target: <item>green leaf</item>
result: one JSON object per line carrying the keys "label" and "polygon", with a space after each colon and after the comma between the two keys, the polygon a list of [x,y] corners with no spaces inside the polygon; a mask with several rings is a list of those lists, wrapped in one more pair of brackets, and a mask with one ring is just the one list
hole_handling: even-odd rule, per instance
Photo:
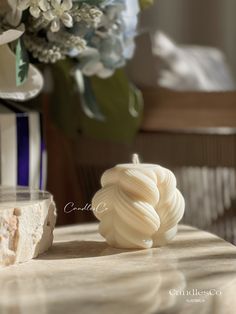
{"label": "green leaf", "polygon": [[95,97],[91,87],[90,80],[86,77],[84,77],[79,69],[75,70],[75,77],[80,94],[80,99],[81,107],[85,115],[92,119],[95,119],[100,121],[104,121],[106,119],[105,118],[100,109],[97,103],[97,101]]}
{"label": "green leaf", "polygon": [[96,138],[127,142],[132,140],[139,128],[141,123],[143,107],[143,100],[140,91],[133,85],[129,81],[123,69],[119,69],[111,78],[105,79],[101,79],[97,77],[92,77],[90,80],[92,90],[102,113],[105,115],[105,121],[99,121],[94,119],[90,119],[87,115],[83,114],[81,118],[81,128],[84,134]]}
{"label": "green leaf", "polygon": [[16,85],[19,86],[23,84],[26,80],[28,76],[29,66],[29,58],[25,47],[22,38],[20,38],[17,40],[16,49]]}
{"label": "green leaf", "polygon": [[154,1],[155,0],[139,0],[140,5],[141,9],[144,9],[152,5],[153,5]]}

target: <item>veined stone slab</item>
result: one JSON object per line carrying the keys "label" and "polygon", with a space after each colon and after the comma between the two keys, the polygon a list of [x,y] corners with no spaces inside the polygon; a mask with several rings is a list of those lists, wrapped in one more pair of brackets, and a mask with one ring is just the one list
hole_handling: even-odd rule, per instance
{"label": "veined stone slab", "polygon": [[44,252],[52,245],[53,237],[53,232],[56,220],[56,208],[51,193],[35,190],[30,190],[22,188],[1,188],[0,190],[0,267],[26,262]]}

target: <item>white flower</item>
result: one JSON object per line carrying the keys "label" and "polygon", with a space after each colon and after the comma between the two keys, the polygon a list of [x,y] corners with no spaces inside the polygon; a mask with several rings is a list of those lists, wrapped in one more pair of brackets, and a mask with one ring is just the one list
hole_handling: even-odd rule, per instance
{"label": "white flower", "polygon": [[56,32],[60,30],[60,26],[62,22],[66,27],[71,28],[73,25],[73,19],[70,13],[71,8],[72,10],[73,5],[72,0],[51,0],[51,9],[46,11],[44,14],[44,16],[47,20],[51,21],[51,30],[52,32]]}
{"label": "white flower", "polygon": [[17,6],[19,10],[23,11],[29,8],[29,10],[32,16],[36,18],[39,18],[42,11],[45,11],[49,9],[50,8],[49,4],[47,0],[19,0]]}
{"label": "white flower", "polygon": [[92,26],[97,27],[101,21],[101,20],[103,13],[100,9],[94,6],[88,5],[90,4],[83,3],[80,7],[76,6],[74,8],[73,12],[73,16],[76,22],[80,22],[82,21]]}
{"label": "white flower", "polygon": [[22,101],[29,99],[36,96],[41,90],[43,86],[43,79],[41,74],[36,68],[31,65],[30,66],[27,80],[24,84],[20,86],[16,86],[16,57],[7,44],[19,38],[24,32],[24,25],[22,25],[16,29],[10,29],[0,34],[0,90],[0,98],[6,99],[10,99]]}

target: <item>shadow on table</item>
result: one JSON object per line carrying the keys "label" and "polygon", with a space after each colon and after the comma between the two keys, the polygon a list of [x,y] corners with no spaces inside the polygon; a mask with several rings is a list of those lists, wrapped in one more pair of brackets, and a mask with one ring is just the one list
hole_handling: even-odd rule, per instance
{"label": "shadow on table", "polygon": [[[108,256],[112,255],[127,254],[136,254],[140,255],[148,253],[153,254],[153,253],[158,255],[158,251],[163,249],[161,248],[155,248],[148,250],[143,250],[133,249],[133,250],[113,248],[108,245],[105,241],[82,241],[78,240],[76,241],[72,241],[58,242],[54,243],[51,249],[46,253],[39,256],[38,259],[45,260],[74,259],[72,258],[86,258]],[[187,255],[179,257],[177,258],[182,262],[201,261],[227,259],[231,259],[236,260],[236,253],[231,253],[225,254],[223,251],[219,254],[209,251],[209,254],[189,256]],[[190,248],[189,240],[185,241],[176,241],[171,243],[165,247],[173,252],[184,249],[188,251]],[[196,240],[194,247],[197,249],[199,246],[204,247],[206,243],[207,247],[210,242],[213,246],[219,242],[221,242],[220,239],[215,238],[211,239],[202,239]]]}
{"label": "shadow on table", "polygon": [[[114,255],[130,252],[131,250],[118,249],[109,247],[106,242],[94,241],[71,241],[69,242],[62,242],[54,243],[51,249],[46,253],[38,257],[38,259],[49,260],[65,259],[82,258],[99,257],[103,256]],[[131,252],[133,252],[136,250],[132,250]]]}

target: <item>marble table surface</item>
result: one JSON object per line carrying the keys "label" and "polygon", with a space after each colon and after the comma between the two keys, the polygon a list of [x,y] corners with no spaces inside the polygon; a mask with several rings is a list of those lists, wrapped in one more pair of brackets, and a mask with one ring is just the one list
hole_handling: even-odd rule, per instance
{"label": "marble table surface", "polygon": [[0,270],[0,314],[101,314],[114,314],[177,313],[200,313],[219,314],[236,313],[236,247],[209,233],[201,231],[191,227],[180,225],[177,236],[173,242],[165,247],[146,250],[135,250],[131,251],[109,248],[97,231],[97,224],[89,224],[56,229],[54,245],[49,252],[30,262],[16,266],[11,266]]}

